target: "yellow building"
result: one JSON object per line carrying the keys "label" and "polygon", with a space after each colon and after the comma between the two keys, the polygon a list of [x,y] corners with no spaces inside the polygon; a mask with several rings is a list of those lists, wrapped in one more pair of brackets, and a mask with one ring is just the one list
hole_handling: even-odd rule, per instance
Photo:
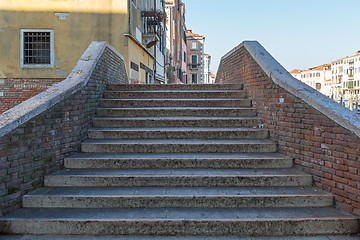
{"label": "yellow building", "polygon": [[49,79],[66,77],[71,71],[84,51],[92,41],[106,41],[110,44],[124,56],[128,71],[129,77],[132,83],[146,83],[153,75],[154,57],[142,43],[142,28],[143,22],[141,8],[142,0],[9,0],[0,0],[0,79],[37,78],[45,78]]}

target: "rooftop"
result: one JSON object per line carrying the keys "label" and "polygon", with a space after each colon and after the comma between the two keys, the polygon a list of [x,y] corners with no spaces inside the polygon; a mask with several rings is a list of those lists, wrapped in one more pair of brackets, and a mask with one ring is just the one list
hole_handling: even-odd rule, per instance
{"label": "rooftop", "polygon": [[201,35],[194,33],[193,33],[191,29],[188,29],[186,35],[187,37],[200,38],[204,39],[205,37]]}

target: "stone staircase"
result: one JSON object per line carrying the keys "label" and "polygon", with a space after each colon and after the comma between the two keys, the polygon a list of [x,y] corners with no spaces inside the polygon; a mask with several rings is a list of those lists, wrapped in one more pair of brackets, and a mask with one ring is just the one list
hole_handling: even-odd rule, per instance
{"label": "stone staircase", "polygon": [[23,197],[23,208],[0,219],[0,232],[11,234],[61,234],[84,235],[138,235],[169,236],[173,235],[222,236],[272,236],[356,233],[359,229],[358,219],[352,215],[338,211],[333,206],[333,195],[312,186],[312,177],[294,168],[292,159],[277,153],[277,144],[268,139],[268,131],[260,127],[262,123],[241,85],[110,85],[93,120],[93,128],[89,130],[89,139],[82,143],[82,152],[66,159],[64,163],[65,169],[45,177],[45,186]]}

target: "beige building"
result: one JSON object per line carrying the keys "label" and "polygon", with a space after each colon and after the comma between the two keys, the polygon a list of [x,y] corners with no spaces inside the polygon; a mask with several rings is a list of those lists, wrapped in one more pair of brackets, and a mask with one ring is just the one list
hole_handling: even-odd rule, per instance
{"label": "beige building", "polygon": [[0,58],[0,79],[8,80],[22,78],[45,78],[49,79],[64,78],[69,74],[84,51],[92,41],[106,41],[110,44],[124,56],[131,83],[151,83],[155,80],[164,81],[164,39],[164,9],[161,0],[66,0],[59,1],[47,0],[12,0],[10,1],[0,1],[0,47],[1,51]]}
{"label": "beige building", "polygon": [[301,71],[301,73],[300,80],[310,86],[327,96],[331,96],[329,83],[331,83],[331,65],[329,64],[324,64],[319,66],[311,68],[310,69]]}

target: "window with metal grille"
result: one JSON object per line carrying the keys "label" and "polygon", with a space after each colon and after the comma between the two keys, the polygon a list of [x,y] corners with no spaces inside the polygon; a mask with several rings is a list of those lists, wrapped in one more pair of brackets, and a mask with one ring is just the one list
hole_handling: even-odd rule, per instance
{"label": "window with metal grille", "polygon": [[21,30],[21,64],[20,64],[22,68],[51,68],[54,66],[53,55],[53,30],[29,30]]}

